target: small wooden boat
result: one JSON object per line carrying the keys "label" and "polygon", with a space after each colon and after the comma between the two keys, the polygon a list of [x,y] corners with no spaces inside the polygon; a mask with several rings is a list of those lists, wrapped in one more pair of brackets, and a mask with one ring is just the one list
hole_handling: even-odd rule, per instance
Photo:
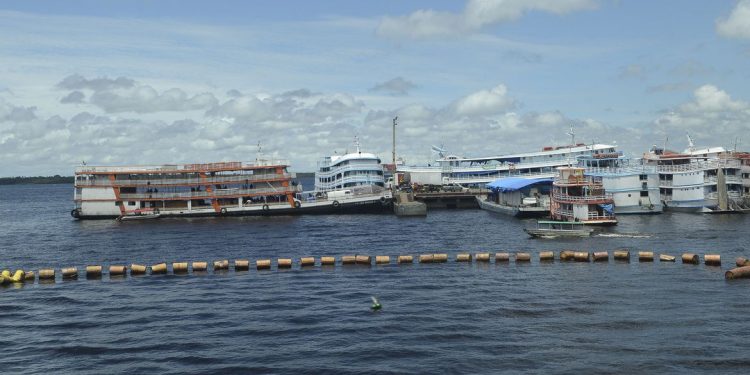
{"label": "small wooden boat", "polygon": [[526,228],[523,230],[533,238],[547,238],[570,237],[590,237],[594,229],[585,227],[584,223],[578,222],[554,221],[536,221],[536,228]]}

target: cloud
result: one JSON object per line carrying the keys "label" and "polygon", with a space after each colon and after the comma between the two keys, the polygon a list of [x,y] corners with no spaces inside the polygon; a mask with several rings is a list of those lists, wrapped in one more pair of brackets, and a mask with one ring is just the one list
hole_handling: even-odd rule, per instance
{"label": "cloud", "polygon": [[485,115],[503,113],[515,107],[515,100],[507,96],[507,88],[501,84],[490,90],[482,90],[469,95],[457,101],[455,105],[456,114],[470,116],[481,115]]}
{"label": "cloud", "polygon": [[694,100],[682,105],[681,108],[684,112],[709,112],[732,111],[748,110],[748,104],[745,102],[732,100],[729,94],[713,85],[704,85],[695,90],[693,94]]}
{"label": "cloud", "polygon": [[716,30],[718,34],[729,38],[750,39],[750,0],[740,0],[737,4],[728,17],[717,21]]}
{"label": "cloud", "polygon": [[637,79],[642,80],[646,78],[646,72],[645,68],[641,65],[637,64],[632,64],[625,66],[621,67],[617,76],[622,79]]}
{"label": "cloud", "polygon": [[123,77],[119,77],[115,79],[104,77],[88,79],[78,74],[74,74],[65,78],[57,84],[57,88],[68,90],[76,90],[87,89],[96,91],[116,89],[126,89],[131,88],[135,85],[135,81],[129,78]]}
{"label": "cloud", "polygon": [[401,77],[397,77],[376,85],[369,89],[370,92],[380,92],[395,96],[403,96],[408,95],[409,91],[413,89],[419,87],[412,82],[405,79]]}
{"label": "cloud", "polygon": [[687,82],[677,82],[673,83],[665,83],[648,87],[645,92],[652,93],[677,92],[683,91],[687,91],[695,86]]}
{"label": "cloud", "polygon": [[594,0],[469,0],[461,13],[442,12],[429,9],[420,9],[406,16],[388,17],[383,18],[376,32],[379,36],[397,39],[402,38],[418,39],[436,37],[449,37],[474,33],[488,26],[505,23],[519,19],[527,12],[537,11],[556,14],[564,14],[582,10],[589,10],[595,8],[598,3]]}
{"label": "cloud", "polygon": [[130,112],[139,113],[149,113],[165,111],[178,111],[207,110],[217,105],[218,101],[212,93],[203,93],[190,96],[185,92],[178,88],[169,89],[161,93],[146,84],[128,89],[97,91],[90,97],[90,103],[102,108],[105,112],[112,113]]}
{"label": "cloud", "polygon": [[85,98],[85,94],[80,91],[75,91],[71,92],[60,100],[60,103],[65,104],[74,104],[83,103]]}

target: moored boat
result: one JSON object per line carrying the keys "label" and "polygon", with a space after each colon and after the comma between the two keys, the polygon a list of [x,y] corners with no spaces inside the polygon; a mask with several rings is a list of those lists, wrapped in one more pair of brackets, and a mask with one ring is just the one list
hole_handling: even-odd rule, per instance
{"label": "moored boat", "polygon": [[536,221],[536,228],[524,228],[524,230],[530,237],[537,238],[579,237],[590,237],[594,229],[586,227],[584,223],[580,222],[554,221]]}
{"label": "moored boat", "polygon": [[614,202],[612,194],[606,193],[601,181],[585,175],[585,169],[580,167],[558,167],[558,174],[553,183],[550,215],[553,220],[579,222],[592,225],[617,225],[614,210]]}

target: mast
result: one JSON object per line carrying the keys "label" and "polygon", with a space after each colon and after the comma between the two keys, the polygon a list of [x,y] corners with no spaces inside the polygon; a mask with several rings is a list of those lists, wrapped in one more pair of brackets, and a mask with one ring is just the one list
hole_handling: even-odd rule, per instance
{"label": "mast", "polygon": [[394,168],[394,175],[395,177],[396,167],[396,128],[397,124],[398,116],[397,116],[393,118],[392,143],[392,160]]}

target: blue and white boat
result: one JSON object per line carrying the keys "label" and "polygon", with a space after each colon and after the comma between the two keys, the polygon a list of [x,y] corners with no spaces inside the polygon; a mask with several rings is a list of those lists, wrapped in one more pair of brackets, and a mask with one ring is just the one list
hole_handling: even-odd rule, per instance
{"label": "blue and white boat", "polygon": [[480,208],[490,211],[509,215],[521,218],[538,217],[545,217],[549,215],[550,205],[550,194],[553,178],[527,178],[513,177],[498,179],[486,185],[489,192],[485,200],[478,196],[476,198]]}

